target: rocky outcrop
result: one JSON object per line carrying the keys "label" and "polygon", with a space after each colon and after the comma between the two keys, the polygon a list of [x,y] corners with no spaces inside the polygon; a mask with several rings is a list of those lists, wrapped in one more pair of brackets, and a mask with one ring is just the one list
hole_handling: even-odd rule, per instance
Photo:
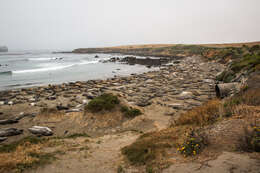
{"label": "rocky outcrop", "polygon": [[0,52],[8,52],[8,47],[4,46],[0,46]]}

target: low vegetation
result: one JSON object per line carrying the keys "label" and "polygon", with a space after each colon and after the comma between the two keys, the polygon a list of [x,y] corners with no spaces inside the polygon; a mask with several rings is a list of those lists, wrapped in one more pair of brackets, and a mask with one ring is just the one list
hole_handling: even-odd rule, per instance
{"label": "low vegetation", "polygon": [[195,108],[180,115],[176,122],[176,125],[197,125],[202,126],[214,123],[219,117],[220,115],[220,110],[221,101],[217,99],[215,99],[208,102],[207,102],[201,106]]}
{"label": "low vegetation", "polygon": [[41,151],[41,148],[45,146],[50,146],[52,145],[49,139],[44,138],[32,137],[27,137],[23,139],[13,143],[0,146],[0,172],[9,172],[13,171],[18,172],[22,172],[27,169],[34,168],[47,164],[51,162],[56,159],[55,154],[57,153],[46,153]]}
{"label": "low vegetation", "polygon": [[120,110],[125,118],[133,118],[137,116],[142,114],[142,112],[138,109],[130,107],[128,107],[124,105],[120,105],[120,101],[117,96],[110,94],[103,94],[100,96],[95,98],[88,103],[85,108],[85,111],[89,111],[93,113],[97,113],[103,111],[110,111],[117,107],[118,106],[120,106]]}
{"label": "low vegetation", "polygon": [[241,144],[240,149],[242,149],[244,151],[250,152],[254,151],[256,152],[260,152],[260,126],[254,125],[249,125],[249,126],[245,128],[245,137],[244,135],[241,139]]}
{"label": "low vegetation", "polygon": [[66,138],[70,138],[74,139],[80,137],[90,137],[88,134],[84,133],[74,133],[76,134],[72,134],[68,136],[66,136]]}
{"label": "low vegetation", "polygon": [[127,106],[122,106],[121,109],[122,114],[123,113],[125,117],[129,118],[133,118],[137,116],[142,114],[142,113],[139,109],[133,108],[132,107],[128,108]]}
{"label": "low vegetation", "polygon": [[177,148],[178,151],[186,157],[187,156],[195,155],[193,156],[195,156],[201,152],[207,144],[207,141],[204,136],[195,131],[192,131],[187,137],[185,141],[181,146]]}
{"label": "low vegetation", "polygon": [[115,96],[111,94],[102,94],[102,95],[95,98],[88,103],[88,105],[86,105],[85,110],[89,110],[90,112],[95,113],[102,111],[110,111],[115,108],[115,106],[119,104],[120,103],[119,99]]}
{"label": "low vegetation", "polygon": [[235,80],[236,75],[242,72],[249,74],[255,71],[259,71],[260,69],[260,47],[259,45],[255,45],[251,47],[245,46],[238,48],[226,48],[221,51],[222,52],[216,53],[217,58],[225,63],[229,63],[229,61],[231,61],[230,66],[230,68],[228,68],[223,72],[219,75],[218,75],[216,79],[220,81],[222,81],[226,83],[231,82],[234,78]]}
{"label": "low vegetation", "polygon": [[122,149],[122,153],[127,157],[131,164],[136,165],[148,165],[152,163],[154,161],[160,158],[164,158],[166,149],[170,149],[170,148],[179,146],[184,143],[185,139],[185,134],[189,133],[191,130],[186,126],[181,126],[179,127],[169,128],[161,131],[148,133],[143,135],[137,139],[137,141],[130,145]]}
{"label": "low vegetation", "polygon": [[250,54],[238,60],[231,64],[231,70],[235,72],[236,73],[237,73],[243,70],[249,70],[253,71],[258,70],[258,66],[260,63],[260,55]]}
{"label": "low vegetation", "polygon": [[[241,111],[239,112],[236,111],[239,109],[239,105],[241,108],[241,105],[252,106],[260,106],[260,88],[256,89],[245,89],[248,87],[244,87],[246,88],[239,93],[230,98],[226,99],[224,102],[224,112],[226,116],[230,116],[240,113],[238,114],[242,114]],[[245,112],[248,109],[244,109]],[[251,108],[252,110],[254,109],[252,108]]]}
{"label": "low vegetation", "polygon": [[[213,99],[200,106],[180,115],[180,116],[171,127],[161,131],[148,133],[143,135],[134,143],[122,149],[122,152],[130,162],[132,165],[142,165],[151,166],[158,161],[162,161],[163,158],[167,158],[167,151],[174,149],[181,154],[185,156],[194,156],[201,153],[201,152],[208,144],[208,140],[205,135],[201,133],[205,127],[210,127],[213,123],[238,116],[245,119],[248,118],[251,120],[259,118],[259,113],[260,97],[260,89],[249,89],[249,87],[245,87],[239,94],[225,100]],[[241,149],[249,151],[259,151],[260,141],[259,134],[260,136],[260,129],[256,122],[250,131],[246,131],[244,136],[240,137],[244,139],[241,143]],[[234,144],[230,144],[231,147]]]}

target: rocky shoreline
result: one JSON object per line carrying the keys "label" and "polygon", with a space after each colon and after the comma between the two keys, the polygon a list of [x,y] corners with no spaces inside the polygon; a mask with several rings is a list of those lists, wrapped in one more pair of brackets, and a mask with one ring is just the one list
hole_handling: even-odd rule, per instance
{"label": "rocky shoreline", "polygon": [[129,105],[140,107],[145,110],[151,106],[159,106],[164,109],[163,116],[172,116],[193,108],[214,97],[215,97],[215,78],[217,74],[223,70],[224,66],[213,61],[204,61],[202,58],[194,56],[195,57],[188,57],[178,60],[178,63],[173,63],[161,66],[159,71],[152,71],[142,74],[133,74],[127,77],[117,77],[104,80],[92,80],[86,81],[65,83],[60,85],[52,85],[4,91],[0,91],[0,113],[1,119],[15,119],[23,114],[33,118],[44,108],[54,108],[60,111],[64,111],[67,113],[84,111],[84,106],[93,98],[105,92],[111,92],[118,95]]}

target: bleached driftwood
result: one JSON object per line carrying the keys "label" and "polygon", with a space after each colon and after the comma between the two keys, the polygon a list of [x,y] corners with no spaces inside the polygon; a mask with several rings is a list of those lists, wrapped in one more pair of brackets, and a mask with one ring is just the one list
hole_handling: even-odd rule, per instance
{"label": "bleached driftwood", "polygon": [[79,109],[71,109],[64,112],[66,113],[77,112],[81,112],[83,110]]}
{"label": "bleached driftwood", "polygon": [[38,135],[49,136],[53,135],[53,133],[51,129],[47,127],[37,126],[32,126],[34,127],[27,129],[33,134]]}

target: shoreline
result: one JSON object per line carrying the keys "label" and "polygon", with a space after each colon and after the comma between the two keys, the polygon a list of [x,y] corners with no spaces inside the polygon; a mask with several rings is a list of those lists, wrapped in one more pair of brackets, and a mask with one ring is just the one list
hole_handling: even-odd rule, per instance
{"label": "shoreline", "polygon": [[[216,74],[222,70],[222,65],[217,66],[212,62],[205,62],[198,57],[187,57],[182,59],[179,64],[172,64],[161,68],[157,71],[152,71],[144,73],[131,75],[123,77],[118,76],[111,78],[94,80],[70,82],[54,85],[48,85],[0,91],[1,101],[0,99],[1,117],[3,118],[7,118],[11,116],[17,116],[22,112],[32,114],[38,114],[40,110],[45,107],[56,107],[60,104],[70,110],[75,108],[82,112],[82,107],[91,99],[105,92],[119,93],[129,104],[134,106],[145,107],[150,105],[154,102],[161,105],[161,101],[151,101],[154,100],[161,99],[165,100],[165,103],[175,100],[174,105],[169,103],[168,107],[178,110],[187,110],[209,99],[215,94],[214,87],[215,82],[214,81]],[[202,93],[197,91],[202,89]],[[212,70],[217,72],[213,73],[212,74]],[[211,71],[207,71],[211,68]]]}

